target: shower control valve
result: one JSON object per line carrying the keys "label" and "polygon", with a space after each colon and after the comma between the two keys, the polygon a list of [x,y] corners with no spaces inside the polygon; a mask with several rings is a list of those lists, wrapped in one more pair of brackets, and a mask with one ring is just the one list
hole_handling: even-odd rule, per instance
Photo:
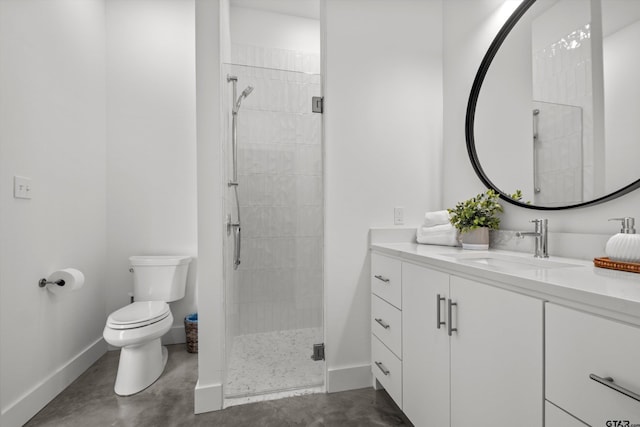
{"label": "shower control valve", "polygon": [[241,227],[239,222],[233,222],[231,218],[231,214],[227,214],[225,224],[226,222],[227,234],[228,235],[230,235],[232,230],[232,229]]}

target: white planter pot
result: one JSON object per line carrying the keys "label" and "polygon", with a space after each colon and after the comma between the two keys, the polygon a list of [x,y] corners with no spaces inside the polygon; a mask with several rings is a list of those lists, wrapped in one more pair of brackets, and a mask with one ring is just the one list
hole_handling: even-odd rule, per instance
{"label": "white planter pot", "polygon": [[473,230],[462,233],[461,236],[462,245],[463,249],[478,250],[487,250],[489,247],[489,228],[485,227],[481,227]]}

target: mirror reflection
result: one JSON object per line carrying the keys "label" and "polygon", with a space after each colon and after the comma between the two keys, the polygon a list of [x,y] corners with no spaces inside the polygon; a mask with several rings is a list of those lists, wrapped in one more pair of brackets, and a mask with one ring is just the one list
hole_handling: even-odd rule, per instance
{"label": "mirror reflection", "polygon": [[524,192],[523,200],[540,207],[558,207],[580,204],[605,196],[640,179],[640,52],[640,0],[538,0],[523,16],[506,38],[490,65],[478,97],[475,116],[474,135],[477,157],[486,176],[502,193],[511,194],[518,188]]}

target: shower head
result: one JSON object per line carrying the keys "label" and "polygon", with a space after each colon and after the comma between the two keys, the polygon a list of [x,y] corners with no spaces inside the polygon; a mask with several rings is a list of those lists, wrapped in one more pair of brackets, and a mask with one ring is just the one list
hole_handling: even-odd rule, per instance
{"label": "shower head", "polygon": [[235,104],[233,113],[237,113],[239,111],[241,104],[242,100],[247,97],[248,97],[251,92],[253,91],[254,87],[250,85],[246,87],[238,98]]}
{"label": "shower head", "polygon": [[245,88],[246,89],[242,92],[241,96],[246,98],[254,89],[254,87],[250,85]]}

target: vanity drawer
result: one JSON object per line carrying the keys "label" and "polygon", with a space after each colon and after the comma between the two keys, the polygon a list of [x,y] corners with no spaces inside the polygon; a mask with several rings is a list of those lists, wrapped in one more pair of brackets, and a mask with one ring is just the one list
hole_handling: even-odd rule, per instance
{"label": "vanity drawer", "polygon": [[[631,424],[640,423],[640,401],[624,394],[626,389],[632,393],[640,394],[640,329],[623,323],[548,303],[546,307],[546,399],[588,424],[594,426],[606,426],[609,420],[628,420]],[[614,384],[622,388],[619,392],[593,379],[612,377]]]}
{"label": "vanity drawer", "polygon": [[402,408],[402,363],[376,336],[372,335],[372,370],[373,376],[377,379],[400,408]]}
{"label": "vanity drawer", "polygon": [[398,308],[401,308],[401,261],[374,253],[371,254],[371,288],[373,293]]}
{"label": "vanity drawer", "polygon": [[402,322],[402,318],[401,311],[375,295],[371,295],[371,301],[371,329],[373,334],[394,353],[397,357],[402,358],[402,330],[401,326]]}
{"label": "vanity drawer", "polygon": [[554,405],[550,403],[545,401],[545,427],[585,427],[586,425],[559,408]]}

